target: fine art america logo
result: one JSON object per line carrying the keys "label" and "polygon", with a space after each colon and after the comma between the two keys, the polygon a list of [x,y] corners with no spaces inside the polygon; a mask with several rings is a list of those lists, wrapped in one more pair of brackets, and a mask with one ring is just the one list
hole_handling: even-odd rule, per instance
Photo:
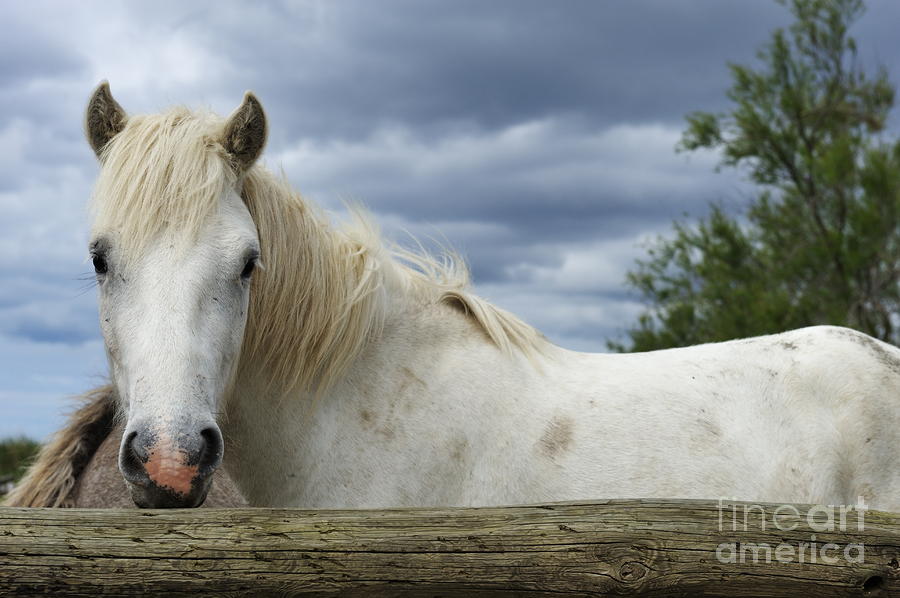
{"label": "fine art america logo", "polygon": [[736,532],[778,530],[784,532],[793,532],[804,522],[812,532],[808,541],[786,542],[775,544],[737,541],[720,543],[715,552],[720,563],[814,563],[835,564],[842,560],[848,563],[865,563],[865,546],[861,543],[840,544],[818,540],[815,533],[845,532],[855,530],[860,532],[864,530],[865,513],[868,508],[863,497],[858,497],[857,504],[853,506],[812,505],[803,516],[794,505],[786,504],[778,506],[731,502],[721,498],[718,503],[718,529],[721,533]]}

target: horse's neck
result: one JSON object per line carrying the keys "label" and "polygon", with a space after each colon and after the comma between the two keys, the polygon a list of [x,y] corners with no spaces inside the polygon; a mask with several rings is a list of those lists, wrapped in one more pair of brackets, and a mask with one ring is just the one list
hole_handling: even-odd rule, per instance
{"label": "horse's neck", "polygon": [[[238,390],[225,432],[235,441],[229,449],[241,452],[232,472],[253,504],[298,505],[289,501],[300,495],[301,505],[331,504],[313,488],[303,489],[303,483],[330,477],[324,469],[361,466],[359,460],[346,453],[354,443],[360,443],[360,450],[373,456],[383,450],[388,459],[403,459],[403,451],[416,450],[415,445],[403,440],[403,435],[414,428],[439,435],[439,428],[458,425],[472,426],[470,418],[488,422],[491,411],[504,408],[503,401],[514,400],[518,409],[527,404],[526,387],[541,388],[534,380],[535,368],[526,358],[502,354],[473,319],[455,307],[441,303],[419,303],[413,300],[390,302],[397,308],[386,316],[383,332],[368,344],[333,387],[320,396],[304,391],[259,393],[260,382],[247,380]],[[466,422],[447,421],[455,414]],[[389,461],[381,461],[384,467],[393,467]],[[367,496],[359,489],[360,501]]]}
{"label": "horse's neck", "polygon": [[275,386],[311,387],[316,384],[327,386],[336,379],[359,352],[365,340],[378,332],[384,312],[381,292],[380,253],[363,234],[358,239],[335,231],[326,220],[292,196],[276,196],[276,208],[255,215],[261,238],[264,270],[255,280],[241,358],[241,375],[262,375]]}

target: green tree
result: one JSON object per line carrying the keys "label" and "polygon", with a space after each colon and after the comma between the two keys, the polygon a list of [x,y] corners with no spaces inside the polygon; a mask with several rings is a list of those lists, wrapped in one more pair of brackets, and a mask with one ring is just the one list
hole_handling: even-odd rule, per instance
{"label": "green tree", "polygon": [[36,455],[41,445],[37,442],[24,437],[10,438],[0,439],[0,482],[8,479],[17,480],[23,475],[26,469]]}
{"label": "green tree", "polygon": [[830,324],[850,326],[889,342],[898,343],[900,314],[900,142],[884,140],[884,128],[894,101],[894,90],[883,67],[869,78],[857,61],[856,43],[846,32],[864,10],[862,0],[791,0],[788,6],[796,19],[787,32],[778,29],[758,53],[759,68],[729,64],[733,83],[727,94],[734,106],[725,114],[698,112],[689,115],[679,150],[716,149],[723,155],[720,167],[741,168],[760,189],[744,215],[735,218],[718,205],[696,225],[676,223],[673,237],[658,239],[627,277],[629,284],[638,290],[648,307],[628,334],[629,344],[608,343],[616,351],[643,351],[778,332],[807,325]]}

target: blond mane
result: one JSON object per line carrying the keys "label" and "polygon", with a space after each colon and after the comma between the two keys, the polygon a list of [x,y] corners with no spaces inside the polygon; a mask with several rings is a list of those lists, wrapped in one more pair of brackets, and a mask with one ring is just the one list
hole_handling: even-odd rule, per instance
{"label": "blond mane", "polygon": [[353,224],[335,229],[320,211],[293,190],[283,176],[275,176],[258,164],[238,179],[220,142],[225,122],[219,116],[176,108],[162,114],[130,117],[125,128],[103,149],[103,165],[93,197],[94,232],[115,231],[126,255],[140,255],[141,249],[164,230],[189,244],[216,210],[220,196],[228,189],[238,187],[257,228],[261,246],[262,270],[254,278],[240,367],[264,363],[268,376],[286,386],[318,390],[331,386],[367,343],[381,333],[387,306],[386,278],[402,281],[405,290],[430,303],[449,303],[471,317],[500,349],[509,353],[520,351],[530,356],[545,347],[545,338],[521,320],[469,292],[469,273],[462,261],[449,254],[444,258],[387,247],[365,213],[355,209]]}

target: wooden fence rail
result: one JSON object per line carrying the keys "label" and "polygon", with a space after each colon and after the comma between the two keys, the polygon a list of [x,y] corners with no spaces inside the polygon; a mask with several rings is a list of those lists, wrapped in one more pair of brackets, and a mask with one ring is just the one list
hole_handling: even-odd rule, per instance
{"label": "wooden fence rail", "polygon": [[672,500],[613,500],[515,507],[320,511],[258,509],[157,511],[0,508],[0,595],[100,596],[105,595],[328,596],[605,596],[900,596],[900,514],[808,506]]}

